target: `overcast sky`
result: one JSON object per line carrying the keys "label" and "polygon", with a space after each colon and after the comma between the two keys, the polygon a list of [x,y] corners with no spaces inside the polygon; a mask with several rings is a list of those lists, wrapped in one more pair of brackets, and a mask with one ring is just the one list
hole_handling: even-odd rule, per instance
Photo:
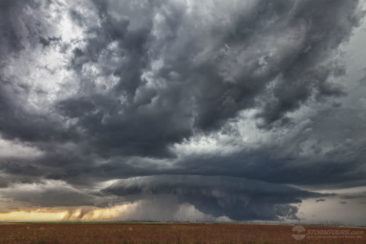
{"label": "overcast sky", "polygon": [[366,47],[366,25],[363,18],[366,7],[362,0],[201,0],[0,0],[0,220],[84,220],[113,219],[117,220],[244,221],[277,221],[366,225]]}

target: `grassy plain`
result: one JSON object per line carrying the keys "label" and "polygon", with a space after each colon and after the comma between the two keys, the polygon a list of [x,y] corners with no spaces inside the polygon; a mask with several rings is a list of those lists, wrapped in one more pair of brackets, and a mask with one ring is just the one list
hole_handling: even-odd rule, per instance
{"label": "grassy plain", "polygon": [[366,243],[366,228],[331,227],[311,226],[306,226],[297,229],[289,225],[264,225],[242,224],[183,224],[125,223],[69,223],[65,224],[59,223],[4,223],[0,225],[0,244],[118,244],[166,244],[171,243],[178,244],[245,244],[243,243],[259,244],[282,243],[280,244],[296,243]]}

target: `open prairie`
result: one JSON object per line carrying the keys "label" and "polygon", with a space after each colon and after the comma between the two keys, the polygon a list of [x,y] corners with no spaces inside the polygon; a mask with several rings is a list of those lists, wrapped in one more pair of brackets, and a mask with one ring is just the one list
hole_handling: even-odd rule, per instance
{"label": "open prairie", "polygon": [[148,244],[169,243],[215,244],[228,243],[262,243],[333,243],[366,243],[365,228],[332,227],[310,226],[262,225],[236,224],[161,224],[143,223],[139,224],[123,223],[64,223],[51,224],[49,223],[42,223],[32,224],[28,223],[8,224],[5,223],[0,225],[0,244],[59,244],[63,243],[68,244],[128,244],[133,243],[135,244],[144,243]]}

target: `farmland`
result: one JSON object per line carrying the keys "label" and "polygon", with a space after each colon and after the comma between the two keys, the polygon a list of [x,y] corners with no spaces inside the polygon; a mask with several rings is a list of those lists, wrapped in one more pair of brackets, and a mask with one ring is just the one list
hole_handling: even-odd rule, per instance
{"label": "farmland", "polygon": [[366,243],[366,228],[329,227],[309,226],[263,225],[235,224],[164,224],[142,223],[32,223],[4,223],[0,225],[0,244],[59,244],[63,243],[68,244],[102,244],[106,243],[117,244],[139,244],[178,243],[182,244],[186,243],[199,244],[244,243],[314,243]]}

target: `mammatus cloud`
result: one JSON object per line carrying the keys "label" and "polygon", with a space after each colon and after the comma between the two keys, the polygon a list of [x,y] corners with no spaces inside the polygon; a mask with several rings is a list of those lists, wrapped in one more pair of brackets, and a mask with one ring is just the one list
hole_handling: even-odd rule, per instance
{"label": "mammatus cloud", "polygon": [[[356,93],[348,94],[347,67],[342,51],[363,19],[363,11],[358,0],[293,0],[208,1],[156,0],[151,1],[107,0],[13,1],[5,0],[0,3],[0,82],[0,193],[3,212],[20,211],[24,208],[38,207],[56,214],[55,218],[73,219],[118,218],[141,220],[265,220],[297,219],[301,202],[330,197],[331,193],[318,193],[324,189],[334,189],[364,185],[364,126],[366,118],[360,105],[348,106],[347,97],[359,97]],[[356,80],[361,87],[363,76]]]}

